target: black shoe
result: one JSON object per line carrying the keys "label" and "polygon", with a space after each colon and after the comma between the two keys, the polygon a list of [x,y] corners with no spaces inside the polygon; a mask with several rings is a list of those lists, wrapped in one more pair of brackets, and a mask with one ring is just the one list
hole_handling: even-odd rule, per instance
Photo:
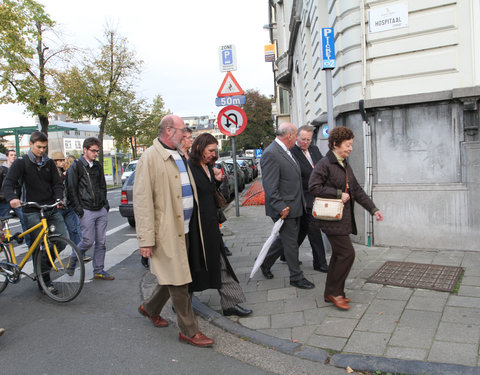
{"label": "black shoe", "polygon": [[327,273],[328,273],[329,267],[328,269],[328,265],[321,265],[323,266],[315,267],[314,265],[313,269],[320,272]]}
{"label": "black shoe", "polygon": [[316,286],[308,280],[304,278],[296,281],[290,281],[290,285],[302,289],[312,289]]}
{"label": "black shoe", "polygon": [[141,257],[141,263],[147,270],[149,267],[149,258],[145,257]]}
{"label": "black shoe", "polygon": [[270,270],[265,268],[261,266],[260,268],[262,273],[263,274],[265,278],[269,279],[273,279],[274,276]]}
{"label": "black shoe", "polygon": [[244,317],[249,315],[253,312],[251,311],[253,310],[244,308],[237,304],[237,305],[234,306],[225,310],[223,310],[223,315],[226,316],[236,315],[237,316]]}
{"label": "black shoe", "polygon": [[232,252],[228,249],[229,248],[225,246],[224,251],[225,251],[225,255],[227,256],[231,256],[232,254]]}

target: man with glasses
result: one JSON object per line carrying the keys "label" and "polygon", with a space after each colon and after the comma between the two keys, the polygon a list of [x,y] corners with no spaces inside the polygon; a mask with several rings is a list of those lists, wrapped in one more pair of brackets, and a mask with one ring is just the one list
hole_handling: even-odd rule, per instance
{"label": "man with glasses", "polygon": [[77,245],[81,253],[85,256],[86,251],[95,243],[93,254],[93,267],[94,279],[109,280],[114,280],[114,277],[104,270],[104,263],[106,252],[106,232],[108,217],[109,204],[107,198],[106,182],[102,165],[96,159],[102,143],[96,137],[90,137],[85,139],[83,146],[83,156],[76,160],[72,165],[67,172],[67,197],[74,210],[80,218],[80,225],[82,233],[82,241]]}

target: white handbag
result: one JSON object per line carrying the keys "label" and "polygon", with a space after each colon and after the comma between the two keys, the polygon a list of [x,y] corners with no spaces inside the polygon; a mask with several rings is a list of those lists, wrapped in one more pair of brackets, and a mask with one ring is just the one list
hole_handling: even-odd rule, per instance
{"label": "white handbag", "polygon": [[[343,215],[344,204],[341,199],[332,199],[317,197],[315,198],[312,209],[312,214],[315,219],[329,221],[339,221],[342,219]],[[346,169],[346,182],[345,193],[348,188],[348,172]]]}
{"label": "white handbag", "polygon": [[343,215],[343,211],[344,205],[341,199],[331,199],[316,197],[314,201],[312,210],[312,214],[315,219],[330,221],[338,221],[342,219]]}

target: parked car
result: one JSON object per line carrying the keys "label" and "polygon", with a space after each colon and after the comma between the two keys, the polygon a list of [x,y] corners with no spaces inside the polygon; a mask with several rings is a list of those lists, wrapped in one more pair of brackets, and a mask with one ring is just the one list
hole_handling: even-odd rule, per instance
{"label": "parked car", "polygon": [[[237,162],[237,167],[238,179],[237,184],[239,193],[240,192],[244,190],[246,182],[245,181],[245,175],[243,171]],[[233,161],[232,159],[225,159],[227,160],[223,160],[223,161],[228,168],[231,175],[234,176]]]}
{"label": "parked car", "polygon": [[133,206],[133,188],[135,176],[135,171],[133,171],[123,184],[121,192],[121,201],[119,207],[119,212],[122,217],[126,217],[130,226],[135,227],[135,220]]}
{"label": "parked car", "polygon": [[125,169],[121,177],[122,185],[123,185],[128,178],[132,175],[136,168],[138,161],[139,160],[135,160],[131,162],[130,162]]}
{"label": "parked car", "polygon": [[247,177],[246,179],[246,183],[248,183],[252,181],[253,179],[253,171],[248,164],[248,163],[246,160],[242,159],[237,159],[237,162],[240,166],[244,172]]}
{"label": "parked car", "polygon": [[238,159],[244,160],[246,161],[252,170],[253,172],[253,179],[257,178],[258,176],[258,166],[256,158],[252,157],[241,157]]}
{"label": "parked car", "polygon": [[224,161],[218,161],[215,163],[215,167],[222,170],[223,178],[222,183],[219,187],[220,192],[222,193],[229,203],[233,198],[235,193],[234,184],[235,184],[234,179],[233,173],[229,173],[229,169]]}

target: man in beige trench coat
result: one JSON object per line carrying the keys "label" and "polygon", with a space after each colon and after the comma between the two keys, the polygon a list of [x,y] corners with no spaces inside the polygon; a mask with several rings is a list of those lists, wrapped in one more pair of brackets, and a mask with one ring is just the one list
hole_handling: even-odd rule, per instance
{"label": "man in beige trench coat", "polygon": [[180,330],[179,339],[197,346],[211,346],[215,342],[199,331],[197,319],[193,311],[191,300],[188,290],[188,284],[192,281],[187,254],[189,223],[197,196],[195,184],[182,154],[178,150],[186,127],[182,119],[173,115],[166,115],[159,124],[159,136],[141,157],[137,165],[134,187],[134,210],[140,255],[150,258],[150,270],[157,278],[158,284],[151,296],[140,305],[139,312],[150,319],[156,327],[164,327],[168,325],[167,321],[161,317],[160,313],[168,299],[172,297],[172,302],[175,309]]}

